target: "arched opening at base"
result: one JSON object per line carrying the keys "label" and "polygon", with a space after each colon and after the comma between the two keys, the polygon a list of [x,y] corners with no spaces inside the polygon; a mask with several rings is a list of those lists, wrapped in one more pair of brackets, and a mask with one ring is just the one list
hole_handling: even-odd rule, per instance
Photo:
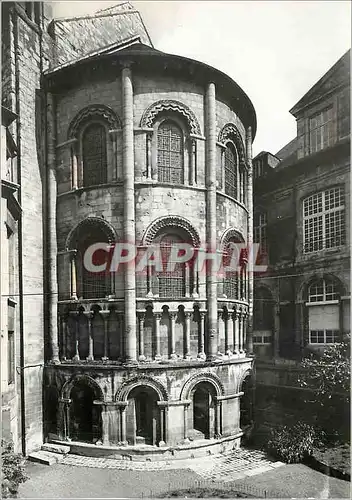
{"label": "arched opening at base", "polygon": [[192,435],[193,439],[208,439],[214,437],[215,433],[215,395],[216,395],[214,387],[210,384],[206,382],[198,383],[194,389],[192,401],[193,405],[193,430]]}
{"label": "arched opening at base", "polygon": [[146,386],[138,386],[132,390],[128,397],[127,418],[127,440],[129,444],[133,444],[140,445],[144,444],[149,445],[155,445],[159,443],[160,439],[160,411],[157,405],[158,396],[153,388]]}
{"label": "arched opening at base", "polygon": [[101,407],[93,404],[96,397],[94,390],[83,382],[79,382],[71,388],[70,397],[71,401],[70,408],[70,438],[75,441],[86,442],[90,443],[95,442],[101,438],[102,429],[101,418]]}

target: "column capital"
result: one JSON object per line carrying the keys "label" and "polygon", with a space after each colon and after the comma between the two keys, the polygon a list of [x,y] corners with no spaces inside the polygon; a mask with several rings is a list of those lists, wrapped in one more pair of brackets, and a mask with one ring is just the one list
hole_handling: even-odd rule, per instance
{"label": "column capital", "polygon": [[90,310],[88,311],[83,311],[84,316],[86,316],[88,320],[91,320],[94,316],[95,312],[94,314],[94,311]]}
{"label": "column capital", "polygon": [[170,311],[172,312],[169,312],[169,316],[171,320],[175,320],[177,317],[177,315],[178,313],[174,311]]}
{"label": "column capital", "polygon": [[110,310],[108,309],[102,309],[104,310],[100,310],[99,313],[102,317],[104,321],[107,320],[110,314]]}

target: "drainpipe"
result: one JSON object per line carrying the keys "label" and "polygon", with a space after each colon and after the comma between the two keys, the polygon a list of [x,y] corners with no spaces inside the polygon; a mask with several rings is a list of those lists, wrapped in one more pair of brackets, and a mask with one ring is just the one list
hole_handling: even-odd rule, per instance
{"label": "drainpipe", "polygon": [[[18,283],[19,289],[19,306],[20,348],[20,391],[21,413],[21,436],[22,452],[25,457],[26,454],[26,428],[25,405],[24,358],[24,324],[23,301],[23,261],[22,257],[23,251],[22,222],[22,214],[18,221],[18,255],[19,277]],[[18,195],[18,203],[22,206],[21,185],[21,121],[20,100],[19,93],[20,89],[19,76],[19,59],[20,53],[18,40],[19,36],[18,15],[13,8],[11,14],[13,26],[14,40],[15,66],[15,88],[16,110],[17,117],[16,122],[16,139],[18,152],[17,161],[17,183],[19,184]]]}

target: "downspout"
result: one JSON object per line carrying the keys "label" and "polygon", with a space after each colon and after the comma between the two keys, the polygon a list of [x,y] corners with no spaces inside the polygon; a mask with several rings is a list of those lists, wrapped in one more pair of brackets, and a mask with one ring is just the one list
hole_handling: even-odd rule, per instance
{"label": "downspout", "polygon": [[[21,436],[22,452],[25,457],[26,453],[26,429],[25,406],[25,392],[24,369],[25,362],[24,358],[25,354],[24,349],[24,324],[23,301],[23,261],[22,257],[23,251],[22,222],[22,214],[18,221],[18,255],[19,277],[19,308],[20,340],[20,390],[21,412]],[[17,118],[16,121],[16,139],[18,151],[17,162],[17,181],[19,185],[18,194],[18,201],[21,207],[22,203],[21,189],[22,191],[21,180],[21,120],[20,101],[19,62],[19,56],[20,54],[18,41],[19,37],[18,16],[14,9],[11,13],[13,25],[14,35],[15,69],[15,87],[16,109]]]}

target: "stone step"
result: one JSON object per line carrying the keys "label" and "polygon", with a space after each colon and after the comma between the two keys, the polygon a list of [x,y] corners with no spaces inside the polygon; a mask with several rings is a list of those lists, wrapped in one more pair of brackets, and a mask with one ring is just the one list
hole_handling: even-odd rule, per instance
{"label": "stone step", "polygon": [[52,465],[59,462],[63,460],[64,456],[57,453],[53,453],[41,450],[37,451],[34,451],[28,455],[28,460],[35,462],[36,462],[47,465]]}
{"label": "stone step", "polygon": [[44,443],[41,447],[42,452],[43,451],[50,452],[58,454],[67,455],[70,451],[70,447],[71,446],[52,443]]}

